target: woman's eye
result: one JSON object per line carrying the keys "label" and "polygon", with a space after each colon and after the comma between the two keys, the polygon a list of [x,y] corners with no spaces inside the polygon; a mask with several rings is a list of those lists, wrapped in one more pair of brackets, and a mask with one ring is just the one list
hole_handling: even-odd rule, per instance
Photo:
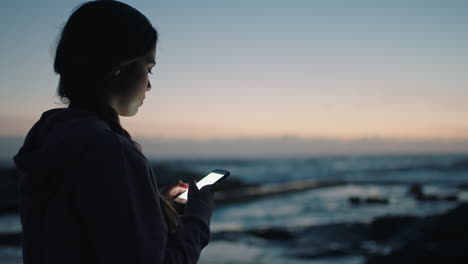
{"label": "woman's eye", "polygon": [[148,73],[153,74],[151,71],[151,69],[148,69]]}

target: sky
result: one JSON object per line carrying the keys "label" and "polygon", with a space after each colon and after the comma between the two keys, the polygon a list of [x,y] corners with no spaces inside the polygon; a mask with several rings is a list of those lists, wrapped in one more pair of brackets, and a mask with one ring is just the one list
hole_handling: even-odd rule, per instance
{"label": "sky", "polygon": [[[135,0],[126,2],[147,16],[160,35],[156,56],[157,65],[150,76],[152,87],[137,115],[132,117],[121,117],[122,124],[134,137],[179,140],[221,140],[286,137],[352,140],[371,138],[414,140],[468,140],[468,1],[396,0],[391,1],[307,0],[276,1],[272,0],[206,1],[179,1]],[[0,3],[0,137],[24,136],[45,110],[64,106],[55,95],[59,76],[53,72],[54,45],[61,28],[77,5],[85,1],[57,0],[30,1],[11,0]]]}

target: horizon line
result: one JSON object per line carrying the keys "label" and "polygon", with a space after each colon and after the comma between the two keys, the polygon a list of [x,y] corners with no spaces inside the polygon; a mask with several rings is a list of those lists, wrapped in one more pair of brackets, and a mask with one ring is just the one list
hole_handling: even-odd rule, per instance
{"label": "horizon line", "polygon": [[[388,140],[397,141],[468,141],[468,137],[464,138],[454,137],[451,138],[447,137],[402,137],[380,136],[345,137],[319,136],[311,136],[289,135],[267,136],[249,136],[227,137],[209,137],[205,138],[199,137],[176,137],[154,136],[141,136],[133,135],[133,139],[153,140],[168,141],[227,141],[250,140],[273,140],[277,139],[286,140],[311,140],[334,141],[350,141],[373,140],[380,140],[384,141]],[[17,135],[0,135],[0,139],[12,139],[25,138],[27,134],[19,136]]]}

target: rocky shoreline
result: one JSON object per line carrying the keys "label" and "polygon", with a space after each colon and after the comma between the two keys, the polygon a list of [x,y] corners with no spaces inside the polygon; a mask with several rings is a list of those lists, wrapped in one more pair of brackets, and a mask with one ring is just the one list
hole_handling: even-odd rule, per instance
{"label": "rocky shoreline", "polygon": [[[423,263],[427,264],[444,262],[453,263],[468,263],[468,229],[465,225],[468,221],[468,202],[461,203],[455,208],[445,213],[426,217],[410,216],[395,216],[389,215],[376,218],[371,223],[341,223],[295,228],[282,227],[278,228],[255,229],[238,231],[221,231],[212,233],[211,241],[241,241],[246,244],[256,245],[261,244],[270,244],[284,249],[284,256],[289,258],[312,259],[361,255],[366,258],[366,264],[409,263]],[[2,233],[0,237],[0,246],[8,246],[21,247],[21,233]]]}
{"label": "rocky shoreline", "polygon": [[247,244],[270,243],[284,248],[284,255],[291,258],[314,259],[361,255],[366,258],[366,264],[407,263],[439,263],[443,261],[450,263],[468,263],[468,229],[465,225],[468,221],[468,203],[460,203],[456,208],[445,213],[426,217],[410,216],[395,216],[389,215],[376,218],[370,223],[340,223],[297,228],[273,228],[238,231],[227,231],[217,232],[212,235],[212,240],[242,241]]}

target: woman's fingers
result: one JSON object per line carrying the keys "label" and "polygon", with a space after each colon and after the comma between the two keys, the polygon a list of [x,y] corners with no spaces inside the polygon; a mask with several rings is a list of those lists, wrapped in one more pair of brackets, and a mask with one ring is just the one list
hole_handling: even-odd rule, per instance
{"label": "woman's fingers", "polygon": [[163,192],[163,195],[169,198],[173,198],[188,190],[188,188],[189,186],[185,183],[179,180],[178,182],[167,187],[165,189]]}
{"label": "woman's fingers", "polygon": [[189,185],[186,183],[180,180],[178,180],[177,185],[178,186],[182,188],[187,189],[189,188]]}

